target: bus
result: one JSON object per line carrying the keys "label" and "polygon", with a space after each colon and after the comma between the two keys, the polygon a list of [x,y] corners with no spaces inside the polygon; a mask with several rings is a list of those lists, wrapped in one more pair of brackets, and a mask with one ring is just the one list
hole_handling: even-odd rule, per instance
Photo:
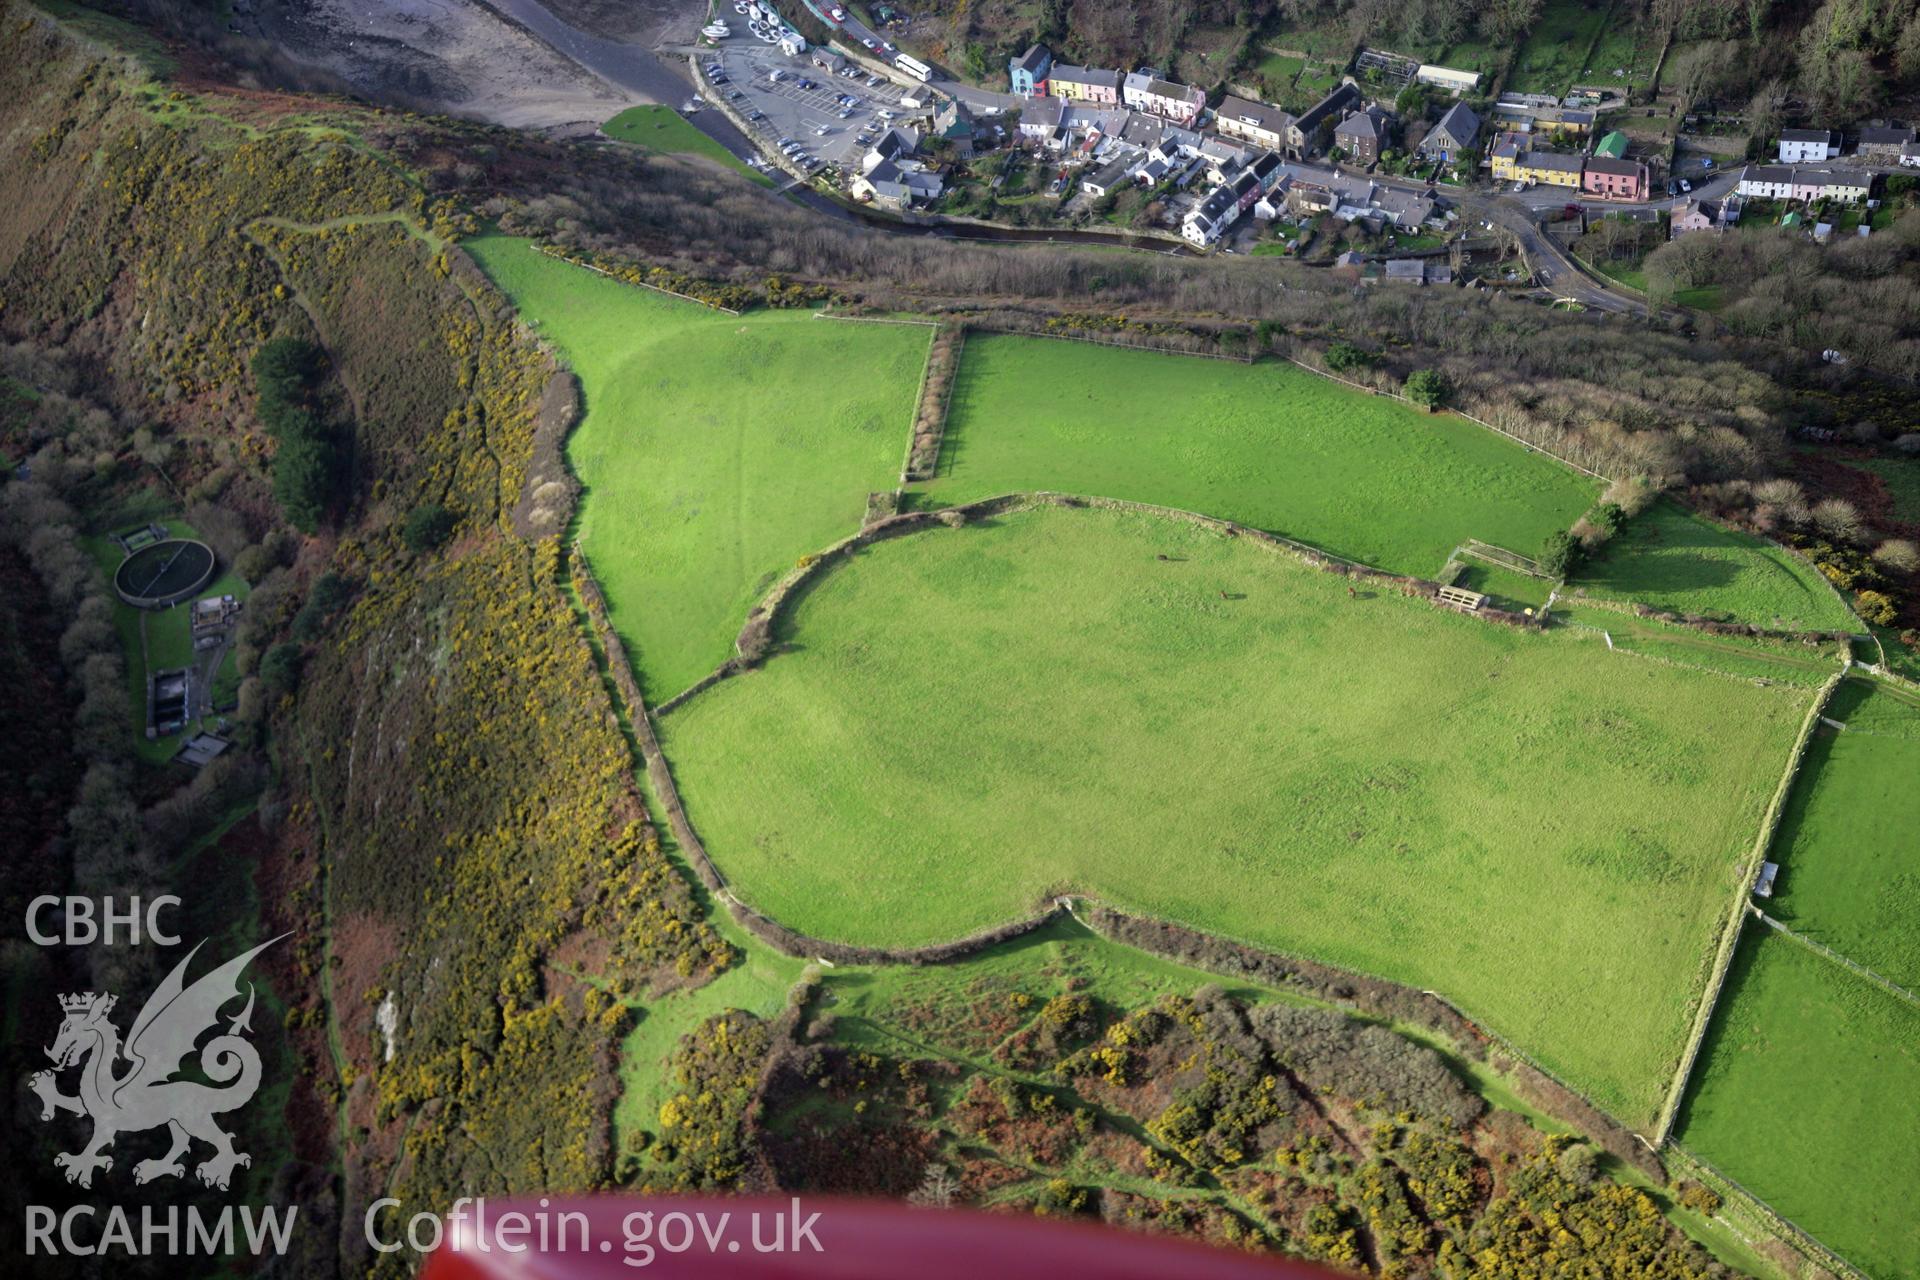
{"label": "bus", "polygon": [[932,70],[930,66],[908,55],[903,53],[896,56],[894,65],[923,82],[930,82],[932,75]]}

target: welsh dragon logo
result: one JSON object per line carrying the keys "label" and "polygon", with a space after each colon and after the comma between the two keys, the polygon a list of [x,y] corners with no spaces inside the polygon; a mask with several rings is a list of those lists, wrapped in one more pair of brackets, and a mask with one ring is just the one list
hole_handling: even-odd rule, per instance
{"label": "welsh dragon logo", "polygon": [[[247,984],[245,1007],[200,1048],[196,1066],[206,1081],[176,1078],[205,1032],[218,1029],[221,1008],[239,995],[239,975],[254,957],[280,939],[276,938],[243,954],[185,986],[184,975],[199,945],[159,985],[133,1022],[124,1046],[110,1016],[118,1000],[114,995],[86,992],[60,996],[64,1017],[54,1044],[45,1051],[56,1066],[32,1075],[28,1085],[42,1099],[42,1121],[63,1110],[93,1119],[92,1137],[79,1152],[54,1156],[69,1182],[91,1188],[94,1171],[110,1169],[113,1162],[107,1151],[119,1134],[166,1126],[172,1144],[163,1156],[138,1162],[132,1170],[136,1184],[185,1174],[182,1158],[195,1140],[211,1145],[215,1152],[194,1169],[199,1181],[225,1191],[235,1168],[250,1165],[251,1157],[234,1149],[232,1137],[215,1123],[214,1116],[236,1110],[252,1099],[261,1079],[260,1055],[245,1037],[254,1005],[253,987]],[[59,1093],[57,1074],[77,1065],[80,1071],[77,1095]],[[123,1059],[129,1065],[122,1074],[114,1070]]]}

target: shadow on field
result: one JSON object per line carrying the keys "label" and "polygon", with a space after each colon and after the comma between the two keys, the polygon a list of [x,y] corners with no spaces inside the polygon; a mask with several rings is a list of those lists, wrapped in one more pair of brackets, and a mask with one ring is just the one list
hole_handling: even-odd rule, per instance
{"label": "shadow on field", "polygon": [[1740,936],[1723,983],[1712,1018],[1697,1055],[1687,1090],[1675,1115],[1671,1131],[1677,1137],[1684,1136],[1687,1130],[1692,1108],[1701,1090],[1711,1079],[1711,1066],[1723,1040],[1730,1032],[1727,1023],[1739,1001],[1740,992],[1752,979],[1760,943],[1768,931],[1743,912]]}
{"label": "shadow on field", "polygon": [[[919,528],[852,548],[837,554],[792,590],[786,598],[775,621],[771,654],[798,652],[804,647],[795,640],[793,619],[811,596],[827,582],[878,547],[897,540],[950,532],[945,525],[930,523]],[[1004,515],[987,515],[969,519],[960,530],[993,529],[1004,526]],[[942,505],[929,503],[923,510],[939,510]]]}
{"label": "shadow on field", "polygon": [[1662,507],[1628,526],[1579,577],[1583,582],[1624,592],[1706,592],[1732,583],[1739,566],[1713,554],[1744,551],[1747,544],[1737,537],[1711,527],[1685,513]]}

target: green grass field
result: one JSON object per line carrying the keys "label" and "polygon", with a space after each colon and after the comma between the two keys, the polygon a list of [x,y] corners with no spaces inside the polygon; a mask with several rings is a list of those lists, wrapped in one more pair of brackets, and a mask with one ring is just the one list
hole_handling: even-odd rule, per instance
{"label": "green grass field", "polygon": [[1920,521],[1920,458],[1875,457],[1849,461],[1849,465],[1868,471],[1880,478],[1891,495],[1894,518],[1909,522]]}
{"label": "green grass field", "polygon": [[768,175],[746,165],[718,142],[701,131],[673,108],[662,105],[638,105],[622,111],[600,126],[607,136],[654,152],[702,156],[740,172],[761,185],[773,185]]}
{"label": "green grass field", "polygon": [[1529,608],[1537,608],[1544,604],[1554,585],[1549,581],[1528,576],[1511,570],[1470,559],[1457,585],[1492,596],[1495,606],[1517,612]]}
{"label": "green grass field", "polygon": [[1701,1057],[1679,1131],[1680,1141],[1875,1278],[1920,1276],[1920,1216],[1913,1209],[1920,1178],[1920,1011],[1822,956],[1759,925],[1748,925]]}
{"label": "green grass field", "polygon": [[1533,555],[1550,532],[1569,527],[1596,497],[1596,485],[1464,419],[1420,412],[1394,400],[1360,393],[1278,360],[1249,365],[1055,340],[1005,336],[970,336],[952,397],[940,475],[927,491],[947,503],[1017,490],[1048,489],[1176,506],[1266,529],[1382,568],[1432,578],[1455,546],[1471,537]]}
{"label": "green grass field", "polygon": [[1901,985],[1920,990],[1920,704],[1901,700],[1893,690],[1861,679],[1844,683],[1826,714],[1848,725],[1847,731],[1819,730],[1783,817],[1772,857],[1783,866],[1775,898],[1764,906],[1770,915]]}
{"label": "green grass field", "polygon": [[1353,599],[1342,579],[1182,523],[1112,512],[1043,510],[880,544],[824,575],[786,617],[782,651],[761,670],[721,684],[662,719],[663,744],[712,854],[745,900],[803,931],[861,942],[904,945],[949,938],[1030,910],[1045,894],[1074,887],[1202,928],[1442,990],[1635,1124],[1650,1119],[1683,1043],[1709,942],[1810,693],[1610,655],[1590,633],[1522,634],[1368,588]]}
{"label": "green grass field", "polygon": [[1572,585],[1596,597],[1634,601],[1683,613],[1734,620],[1779,629],[1863,630],[1863,625],[1812,568],[1779,547],[1751,535],[1720,526],[1664,500],[1633,520],[1605,547],[1603,555],[1579,571]]}
{"label": "green grass field", "polygon": [[1253,68],[1254,77],[1271,82],[1277,88],[1290,85],[1305,66],[1305,59],[1268,52],[1263,55]]}
{"label": "green grass field", "polygon": [[761,311],[739,318],[612,280],[542,254],[529,241],[485,235],[464,245],[583,381],[587,412],[568,446],[571,463],[586,489],[578,531],[647,697],[656,701],[680,691],[731,655],[733,639],[759,595],[799,558],[859,529],[868,492],[895,485],[931,332],[924,326],[831,322],[806,311]]}
{"label": "green grass field", "polygon": [[[1549,0],[1518,52],[1504,86],[1508,91],[1564,94],[1577,82],[1614,83],[1611,72],[1617,64],[1600,61],[1600,50],[1595,48],[1595,63],[1585,61],[1589,50],[1607,19],[1612,5],[1604,0],[1589,5],[1585,0]],[[1591,66],[1592,75],[1584,75]]]}

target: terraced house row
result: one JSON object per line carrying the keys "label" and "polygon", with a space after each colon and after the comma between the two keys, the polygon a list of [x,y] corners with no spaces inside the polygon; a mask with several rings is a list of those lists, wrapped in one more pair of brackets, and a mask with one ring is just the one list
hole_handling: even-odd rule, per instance
{"label": "terraced house row", "polygon": [[1048,47],[1036,43],[1008,65],[1012,92],[1023,97],[1051,97],[1094,104],[1125,107],[1191,127],[1205,108],[1205,93],[1200,89],[1163,79],[1146,69],[1127,72],[1057,63]]}
{"label": "terraced house row", "polygon": [[1736,191],[1741,197],[1783,200],[1809,204],[1824,200],[1836,200],[1850,205],[1868,199],[1874,175],[1864,170],[1774,164],[1748,165],[1741,171]]}
{"label": "terraced house row", "polygon": [[1531,148],[1525,136],[1509,133],[1498,139],[1488,157],[1491,176],[1497,181],[1511,181],[1567,188],[1588,197],[1636,202],[1648,200],[1653,192],[1648,166],[1641,162],[1603,154],[1586,155]]}

